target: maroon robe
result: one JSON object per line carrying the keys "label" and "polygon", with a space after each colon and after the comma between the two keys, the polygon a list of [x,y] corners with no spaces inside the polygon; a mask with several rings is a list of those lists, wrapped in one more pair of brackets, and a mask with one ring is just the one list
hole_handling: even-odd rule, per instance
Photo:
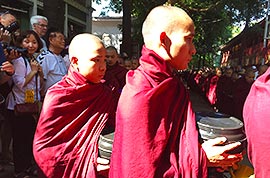
{"label": "maroon robe", "polygon": [[120,97],[116,115],[116,127],[111,161],[109,174],[111,178],[133,178],[170,177],[200,178],[207,177],[207,170],[206,166],[207,160],[206,156],[198,140],[198,131],[196,128],[195,114],[192,110],[188,94],[183,84],[177,76],[174,76],[166,62],[153,51],[149,50],[144,47],[142,51],[142,56],[140,59],[140,67],[134,71],[127,72],[127,82]]}
{"label": "maroon robe", "polygon": [[231,115],[233,114],[233,100],[232,93],[233,89],[232,89],[234,84],[231,78],[232,77],[228,77],[224,75],[220,77],[217,83],[216,92],[217,101],[216,102],[217,107],[219,110],[219,112]]}
{"label": "maroon robe", "polygon": [[206,96],[208,100],[211,105],[215,105],[217,99],[216,95],[216,91],[217,83],[219,79],[219,76],[215,75],[210,78],[208,93],[207,91]]}
{"label": "maroon robe", "polygon": [[248,83],[245,78],[246,77],[241,77],[236,81],[234,86],[233,89],[233,102],[234,108],[233,106],[234,111],[233,114],[234,116],[242,121],[243,121],[243,116],[242,114],[245,101],[247,96],[248,96],[252,83]]}
{"label": "maroon robe", "polygon": [[96,162],[98,154],[98,150],[97,143],[100,133],[104,126],[112,107],[112,98],[110,89],[103,84],[94,84],[89,82],[71,67],[70,67],[68,75],[48,90],[44,102],[43,108],[40,116],[35,135],[33,148],[34,156],[38,166],[41,170],[44,177],[57,178],[96,178]]}
{"label": "maroon robe", "polygon": [[270,124],[270,113],[269,109],[270,103],[270,68],[267,70],[262,76],[257,79],[252,86],[248,96],[245,102],[243,113],[245,128],[248,144],[248,155],[250,160],[254,167],[254,171],[256,178],[268,178],[270,174],[270,153],[269,155],[270,147],[270,138],[269,140],[270,132],[269,128]]}
{"label": "maroon robe", "polygon": [[[125,84],[126,74],[128,71],[127,69],[119,65],[118,62],[115,65],[111,66],[107,66],[107,69],[104,77],[105,81],[105,84],[111,88],[112,89],[114,106],[114,110],[116,111],[117,104],[121,93],[123,88]],[[114,128],[115,126],[115,120],[111,120],[105,125],[108,127]]]}

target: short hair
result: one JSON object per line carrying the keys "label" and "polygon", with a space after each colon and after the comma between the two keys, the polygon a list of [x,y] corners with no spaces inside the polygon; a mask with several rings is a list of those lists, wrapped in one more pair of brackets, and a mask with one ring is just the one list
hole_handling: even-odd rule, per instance
{"label": "short hair", "polygon": [[46,20],[48,23],[48,19],[44,16],[38,15],[34,15],[36,16],[32,16],[30,20],[31,25],[34,26],[32,25],[37,24],[40,19]]}
{"label": "short hair", "polygon": [[3,17],[6,15],[9,15],[7,14],[14,16],[16,18],[15,14],[10,11],[6,10],[8,11],[4,11],[0,12],[0,16]]}
{"label": "short hair", "polygon": [[34,52],[39,52],[40,50],[43,46],[43,44],[40,38],[36,32],[32,30],[25,30],[27,31],[23,31],[16,39],[16,46],[19,47],[20,47],[24,39],[29,37],[31,34],[34,35],[34,36],[36,39],[38,43],[38,49]]}
{"label": "short hair", "polygon": [[106,46],[106,50],[114,50],[118,55],[118,52],[116,48],[117,47],[112,46],[108,46],[107,48]]}
{"label": "short hair", "polygon": [[63,34],[63,32],[57,28],[53,27],[52,27],[48,29],[44,37],[44,39],[47,45],[49,46],[50,44],[49,39],[52,37],[56,37],[56,34],[59,33]]}

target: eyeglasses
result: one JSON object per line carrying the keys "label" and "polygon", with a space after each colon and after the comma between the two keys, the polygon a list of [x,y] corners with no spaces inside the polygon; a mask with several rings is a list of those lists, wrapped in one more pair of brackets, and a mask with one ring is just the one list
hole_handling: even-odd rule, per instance
{"label": "eyeglasses", "polygon": [[36,24],[43,28],[47,28],[48,26],[49,25],[41,24],[38,23]]}

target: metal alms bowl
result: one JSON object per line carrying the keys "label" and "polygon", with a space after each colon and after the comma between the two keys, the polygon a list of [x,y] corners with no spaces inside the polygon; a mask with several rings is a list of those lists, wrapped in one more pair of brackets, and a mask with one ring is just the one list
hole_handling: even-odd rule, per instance
{"label": "metal alms bowl", "polygon": [[231,153],[240,152],[243,150],[246,145],[246,136],[244,132],[244,126],[243,122],[236,118],[222,113],[208,112],[197,112],[196,115],[196,120],[199,131],[200,137],[204,140],[212,139],[218,137],[226,137],[227,139],[226,144],[234,142],[242,142],[241,146],[232,151],[231,152]]}

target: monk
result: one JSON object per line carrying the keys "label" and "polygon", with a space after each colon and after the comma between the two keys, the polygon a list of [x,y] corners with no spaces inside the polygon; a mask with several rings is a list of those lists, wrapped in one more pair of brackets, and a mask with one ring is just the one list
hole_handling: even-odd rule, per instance
{"label": "monk", "polygon": [[217,107],[219,112],[231,115],[233,114],[233,104],[232,106],[233,100],[232,91],[233,91],[232,87],[234,84],[232,79],[233,69],[231,68],[226,68],[224,74],[219,79],[217,83],[216,91],[216,95],[217,99],[216,104]]}
{"label": "monk", "polygon": [[243,113],[245,128],[247,139],[248,146],[247,150],[248,156],[254,168],[255,178],[268,178],[270,174],[270,162],[269,164],[270,156],[269,152],[270,148],[270,141],[269,139],[270,131],[269,127],[270,123],[269,117],[270,118],[269,106],[270,102],[269,98],[270,96],[270,68],[254,82],[246,99],[244,106]]}
{"label": "monk", "polygon": [[209,82],[209,88],[206,94],[206,96],[208,100],[211,105],[211,106],[215,107],[216,101],[217,100],[216,95],[216,91],[217,83],[219,79],[222,74],[222,73],[221,69],[216,69],[216,71],[215,75],[211,76]]}
{"label": "monk", "polygon": [[115,89],[119,95],[118,98],[119,98],[121,91],[125,84],[125,78],[127,71],[125,68],[125,67],[120,66],[118,61],[119,55],[116,48],[113,46],[109,46],[107,47],[106,48],[106,52],[107,68],[104,79],[106,80],[105,83],[106,84],[112,88],[116,88]]}
{"label": "monk", "polygon": [[106,66],[105,57],[106,51],[100,39],[90,34],[85,34],[76,35],[71,42],[69,48],[69,56],[71,64],[67,75],[47,91],[42,110],[38,123],[35,135],[33,147],[34,156],[40,171],[39,177],[62,178],[93,178],[97,177],[98,164],[97,161],[98,151],[97,143],[99,135],[111,113],[112,109],[112,96],[111,91],[108,87],[101,83],[101,81],[105,74]]}
{"label": "monk", "polygon": [[[113,99],[114,103],[112,103],[114,106],[115,111],[116,111],[116,107],[121,93],[124,86],[126,82],[125,81],[126,74],[128,70],[124,67],[120,66],[118,61],[119,55],[116,48],[113,46],[109,46],[107,47],[106,48],[106,55],[107,69],[105,73],[104,80],[105,78],[105,84],[111,88],[113,93]],[[110,129],[114,130],[115,125],[115,121],[111,120],[107,123],[106,127]]]}
{"label": "monk", "polygon": [[189,62],[196,51],[193,40],[195,34],[194,25],[192,20],[185,11],[177,7],[167,6],[158,6],[151,10],[143,24],[142,31],[144,43],[140,60],[140,66],[135,70],[130,70],[127,74],[126,84],[123,89],[119,101],[116,116],[116,123],[115,136],[109,174],[110,178],[146,178],[161,177],[188,178],[190,177],[207,178],[207,166],[226,167],[231,166],[242,159],[241,154],[230,155],[225,152],[240,145],[239,142],[224,146],[216,146],[216,144],[225,142],[226,138],[222,137],[210,140],[205,142],[201,145],[199,141],[198,131],[196,127],[195,115],[193,111],[187,90],[181,80],[176,73],[177,70],[183,70],[187,68]]}
{"label": "monk", "polygon": [[233,116],[234,116],[242,121],[243,121],[243,117],[242,112],[243,114],[243,109],[246,98],[248,95],[251,87],[254,81],[255,74],[253,69],[248,69],[247,71],[246,69],[244,76],[238,79],[233,87],[233,103],[230,103],[234,106],[233,109],[234,109]]}

